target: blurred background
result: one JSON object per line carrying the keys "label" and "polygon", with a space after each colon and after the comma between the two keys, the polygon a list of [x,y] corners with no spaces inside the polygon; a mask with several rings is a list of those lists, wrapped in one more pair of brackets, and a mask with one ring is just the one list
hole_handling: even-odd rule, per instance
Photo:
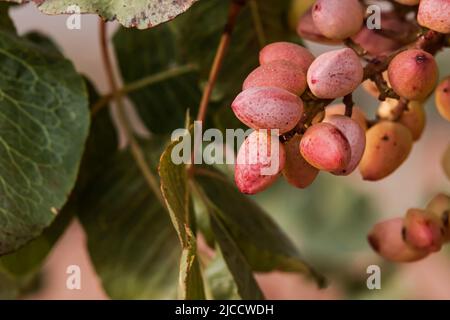
{"label": "blurred background", "polygon": [[[371,250],[366,240],[366,235],[374,223],[385,218],[401,216],[411,207],[424,207],[436,192],[450,192],[450,183],[445,177],[440,164],[443,153],[450,142],[450,125],[438,116],[431,98],[427,107],[428,118],[427,127],[421,140],[416,144],[407,162],[394,174],[381,182],[373,183],[362,181],[358,173],[346,178],[338,177],[323,173],[308,190],[296,190],[280,180],[279,184],[255,198],[273,217],[296,243],[305,258],[329,279],[329,287],[321,291],[300,276],[277,273],[256,275],[268,299],[450,299],[450,250],[444,248],[441,252],[414,264],[394,265],[381,260]],[[85,245],[85,236],[78,222],[74,221],[47,259],[45,264],[39,289],[24,298],[31,299],[107,299],[91,265]],[[68,59],[73,61],[78,71],[85,74],[94,81],[100,91],[106,93],[106,78],[102,68],[98,43],[98,17],[91,15],[82,16],[82,30],[67,30],[65,16],[44,16],[31,4],[12,10],[12,16],[20,34],[37,29],[52,37],[62,49]],[[80,265],[82,274],[81,290],[67,290],[66,285],[66,268],[70,265]],[[381,266],[381,290],[367,290],[367,266],[374,264]],[[361,90],[355,96],[356,103],[366,111],[370,118],[374,117],[377,101]],[[450,50],[439,53],[437,58],[442,72],[441,78],[450,74]],[[317,46],[307,42],[307,46],[317,55],[330,48],[324,46]]]}

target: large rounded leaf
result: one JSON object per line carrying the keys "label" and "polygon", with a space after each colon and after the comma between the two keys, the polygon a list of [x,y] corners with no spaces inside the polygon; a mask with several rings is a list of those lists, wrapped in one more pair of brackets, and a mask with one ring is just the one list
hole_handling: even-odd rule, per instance
{"label": "large rounded leaf", "polygon": [[[100,15],[106,20],[116,20],[126,27],[136,27],[140,29],[144,29],[149,28],[172,19],[185,11],[198,0],[179,0],[175,1],[171,0],[98,0],[94,1],[90,0],[33,0],[42,12],[48,14],[61,14],[74,12],[74,6],[78,6],[81,13],[95,13]],[[22,3],[32,2],[29,0],[9,0],[13,2]]]}
{"label": "large rounded leaf", "polygon": [[0,32],[0,255],[13,251],[40,234],[53,220],[65,202],[74,185],[89,125],[88,100],[85,86],[82,78],[77,74],[72,65],[53,49],[47,46],[41,47],[25,39],[21,39],[8,32]]}

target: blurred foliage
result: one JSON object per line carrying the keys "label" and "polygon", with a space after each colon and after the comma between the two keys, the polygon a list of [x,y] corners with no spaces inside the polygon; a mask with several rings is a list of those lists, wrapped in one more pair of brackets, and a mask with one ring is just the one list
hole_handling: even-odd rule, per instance
{"label": "blurred foliage", "polygon": [[369,196],[346,184],[341,177],[336,177],[322,172],[316,181],[309,188],[302,190],[294,188],[282,180],[270,189],[256,197],[258,202],[263,206],[282,227],[302,251],[305,258],[309,261],[321,272],[344,289],[349,297],[357,297],[367,291],[366,282],[367,277],[366,270],[367,266],[373,263],[383,265],[383,281],[387,282],[393,271],[392,265],[386,264],[372,253],[366,239],[368,232],[379,217]]}
{"label": "blurred foliage", "polygon": [[12,5],[12,4],[1,2],[0,5],[0,30],[6,30],[15,32],[15,28],[14,24],[9,15],[9,10]]}

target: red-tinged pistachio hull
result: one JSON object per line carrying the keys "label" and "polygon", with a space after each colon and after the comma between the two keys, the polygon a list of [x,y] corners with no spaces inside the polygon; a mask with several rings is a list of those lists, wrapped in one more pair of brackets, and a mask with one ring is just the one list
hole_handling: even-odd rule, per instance
{"label": "red-tinged pistachio hull", "polygon": [[299,45],[293,43],[285,42],[276,42],[270,44],[266,46],[260,51],[259,56],[259,60],[261,65],[265,65],[274,61],[282,60],[291,62],[298,65],[306,75],[308,69],[311,64],[315,58],[309,50]]}
{"label": "red-tinged pistachio hull", "polygon": [[310,165],[303,157],[300,152],[300,143],[302,136],[300,135],[296,135],[289,141],[285,144],[286,156],[286,162],[283,174],[288,183],[298,188],[302,189],[307,187],[313,183],[319,173],[318,169]]}
{"label": "red-tinged pistachio hull", "polygon": [[364,152],[366,144],[366,137],[365,132],[358,123],[354,120],[350,118],[343,115],[333,115],[329,116],[326,116],[324,120],[325,123],[329,123],[335,126],[346,138],[350,146],[351,153],[351,157],[349,162],[345,168],[341,170],[333,172],[333,174],[340,175],[348,175],[352,173],[357,167],[360,162]]}
{"label": "red-tinged pistachio hull", "polygon": [[286,156],[284,147],[279,141],[278,137],[270,135],[266,129],[262,131],[255,131],[250,134],[239,149],[236,161],[235,170],[235,181],[238,188],[242,193],[249,194],[255,194],[266,189],[276,181],[285,165]]}
{"label": "red-tinged pistachio hull", "polygon": [[312,16],[314,22],[321,34],[330,39],[342,40],[353,36],[359,32],[363,25],[364,15],[364,9],[358,0],[317,0],[312,9]]}
{"label": "red-tinged pistachio hull", "polygon": [[370,244],[374,251],[387,260],[395,262],[412,262],[420,260],[429,255],[429,252],[413,248],[406,244],[402,236],[403,224],[403,218],[395,218],[381,222],[375,225],[368,237],[369,244]]}
{"label": "red-tinged pistachio hull", "polygon": [[399,95],[409,100],[417,100],[421,101],[425,99],[431,94],[435,87],[438,79],[438,67],[434,58],[432,55],[422,50],[414,49],[410,49],[400,53],[390,62],[388,69],[388,75],[390,83],[394,91]]}
{"label": "red-tinged pistachio hull", "polygon": [[301,67],[296,64],[283,60],[276,60],[262,65],[249,74],[249,75],[244,82],[243,86],[243,90],[256,87],[277,87],[288,91],[299,96],[304,92],[307,86],[306,80],[306,76]]}
{"label": "red-tinged pistachio hull", "polygon": [[316,58],[310,67],[307,74],[307,79],[309,88],[316,97],[324,99],[333,99],[347,95],[354,91],[362,82],[364,73],[362,65],[359,58],[353,50],[347,48],[331,51],[323,54]]}
{"label": "red-tinged pistachio hull", "polygon": [[433,219],[431,214],[425,210],[415,209],[409,209],[404,220],[404,225],[403,236],[405,241],[412,247],[430,252],[436,252],[440,250],[442,245],[443,240],[440,225]]}
{"label": "red-tinged pistachio hull", "polygon": [[331,124],[322,122],[311,126],[305,133],[300,144],[300,150],[302,155],[306,161],[316,168],[325,171],[334,172],[344,170],[349,164],[351,157],[351,149],[348,141],[341,131]]}
{"label": "red-tinged pistachio hull", "polygon": [[260,88],[250,88],[240,93],[236,98],[232,104],[232,109],[239,120],[251,128],[256,129],[278,129],[281,135],[291,130],[297,125],[301,118],[303,111],[303,102],[299,97],[283,89],[272,87],[262,87]]}
{"label": "red-tinged pistachio hull", "polygon": [[420,2],[417,19],[420,25],[435,31],[446,34],[450,33],[450,1],[446,0],[421,0]]}

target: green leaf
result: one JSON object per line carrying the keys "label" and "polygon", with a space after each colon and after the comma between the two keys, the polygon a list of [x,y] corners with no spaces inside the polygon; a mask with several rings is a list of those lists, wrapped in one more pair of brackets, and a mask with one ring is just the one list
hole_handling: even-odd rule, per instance
{"label": "green leaf", "polygon": [[[58,240],[70,224],[75,213],[74,206],[74,199],[75,191],[72,196],[55,219],[50,226],[46,228],[40,236],[13,253],[4,256],[0,258],[0,269],[17,282],[25,282],[33,279],[40,270],[45,259]],[[33,42],[48,46],[49,50],[53,49],[58,50],[51,40],[38,33],[31,33],[26,35],[27,39],[33,40]],[[89,80],[85,78],[89,93],[89,100],[91,104],[99,98],[97,92]]]}
{"label": "green leaf", "polygon": [[[129,94],[130,98],[135,105],[148,128],[154,133],[171,133],[174,129],[183,127],[188,108],[194,115],[199,105],[201,92],[198,88],[198,77],[196,72],[191,71],[159,82]],[[178,54],[174,33],[168,23],[149,30],[140,31],[121,28],[114,37],[114,42],[121,71],[125,83],[130,83],[146,76],[168,70],[185,64]]]}
{"label": "green leaf", "polygon": [[195,219],[197,230],[201,233],[205,240],[207,245],[211,248],[215,248],[215,241],[210,222],[208,208],[199,196],[193,188],[192,193],[193,211],[195,215]]}
{"label": "green leaf", "polygon": [[0,269],[0,299],[3,300],[11,300],[16,298],[19,294],[19,289],[16,283],[12,277],[7,275]]}
{"label": "green leaf", "polygon": [[[68,14],[73,13],[73,4],[77,5],[82,13],[94,13],[99,15],[106,20],[116,20],[126,27],[135,27],[141,29],[149,28],[172,19],[190,8],[197,0],[179,0],[175,1],[169,0],[99,0],[95,1],[89,0],[78,0],[75,2],[72,0],[45,0],[35,1],[38,5],[39,10],[46,14]],[[32,0],[8,0],[17,3],[26,3]]]}
{"label": "green leaf", "polygon": [[57,241],[66,229],[72,220],[74,213],[69,203],[63,209],[52,224],[47,228],[43,232],[40,236],[21,248],[15,252],[4,256],[0,258],[0,267],[10,275],[16,277],[23,277],[36,274],[40,269],[45,259]]}
{"label": "green leaf", "polygon": [[[96,115],[86,148],[77,195],[77,214],[87,234],[87,243],[92,262],[107,294],[112,298],[119,299],[166,299],[175,298],[177,289],[179,260],[181,253],[178,240],[168,214],[149,187],[128,150],[118,150],[116,134],[106,107]],[[141,143],[150,164],[155,170],[166,139],[161,137],[156,138]]]}
{"label": "green leaf", "polygon": [[176,165],[171,158],[173,149],[180,141],[173,141],[162,154],[159,166],[159,175],[161,179],[161,190],[171,217],[172,222],[179,237],[181,245],[184,248],[189,246],[189,238],[188,240],[190,229],[189,222],[189,196],[186,166],[183,164]]}
{"label": "green leaf", "polygon": [[[303,260],[293,243],[266,213],[248,197],[241,194],[222,174],[215,170],[203,168],[198,170],[195,179],[202,188],[205,195],[214,206],[215,219],[216,231],[218,223],[222,222],[227,231],[254,271],[266,272],[276,270],[288,272],[298,272],[315,279],[320,286],[324,285],[324,279]],[[227,253],[224,249],[224,256],[227,260]]]}
{"label": "green leaf", "polygon": [[0,30],[6,30],[15,32],[15,28],[14,24],[9,15],[9,10],[12,5],[7,3],[0,3]]}
{"label": "green leaf", "polygon": [[450,144],[449,146],[445,152],[443,158],[442,162],[443,168],[445,173],[449,180],[450,178]]}
{"label": "green leaf", "polygon": [[173,141],[162,154],[159,166],[159,173],[161,180],[161,190],[173,224],[179,237],[181,245],[183,249],[180,265],[180,287],[179,298],[190,300],[204,299],[205,297],[202,276],[198,259],[196,241],[195,235],[191,228],[190,223],[191,213],[190,196],[188,188],[188,180],[186,166],[183,164],[175,164],[172,160],[172,151],[179,141]]}
{"label": "green leaf", "polygon": [[[252,273],[252,268],[236,242],[225,226],[223,221],[219,217],[220,213],[212,212],[211,219],[211,225],[217,240],[225,259],[225,261],[235,281],[239,295],[246,300],[261,300],[265,298],[259,287]],[[216,207],[215,210],[219,210]]]}
{"label": "green leaf", "polygon": [[47,49],[49,53],[50,52],[54,54],[58,54],[58,53],[62,56],[61,51],[57,44],[44,34],[41,33],[37,31],[31,31],[33,32],[25,33],[24,37],[35,44],[38,44],[41,49],[43,51]]}
{"label": "green leaf", "polygon": [[214,259],[210,262],[205,271],[205,276],[213,299],[220,300],[236,300],[240,299],[236,282],[234,281],[233,277],[226,264],[223,256],[221,251],[219,247],[217,247]]}
{"label": "green leaf", "polygon": [[180,267],[180,288],[179,295],[180,299],[189,300],[205,300],[205,295],[202,272],[201,273],[200,262],[197,253],[196,241],[194,234],[189,237],[191,243],[187,247],[183,249],[181,258]]}
{"label": "green leaf", "polygon": [[89,124],[88,102],[85,85],[82,78],[77,74],[72,65],[57,52],[44,48],[25,39],[21,39],[9,33],[0,31],[0,118],[0,256],[13,251],[40,235],[44,229],[51,223],[66,201],[75,183]]}

